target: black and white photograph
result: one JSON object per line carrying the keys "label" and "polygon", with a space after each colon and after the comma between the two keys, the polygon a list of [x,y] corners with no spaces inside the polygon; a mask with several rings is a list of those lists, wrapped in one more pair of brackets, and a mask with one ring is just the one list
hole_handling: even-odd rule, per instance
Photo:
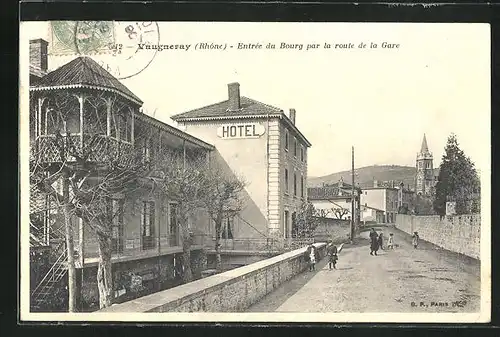
{"label": "black and white photograph", "polygon": [[486,24],[392,23],[41,21],[20,22],[20,297],[21,320],[37,321],[346,322],[489,322],[491,302],[491,221],[490,217],[491,139],[490,27]]}

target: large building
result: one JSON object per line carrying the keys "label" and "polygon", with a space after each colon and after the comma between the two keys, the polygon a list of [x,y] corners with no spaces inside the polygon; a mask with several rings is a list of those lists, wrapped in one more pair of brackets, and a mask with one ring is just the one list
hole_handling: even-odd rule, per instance
{"label": "large building", "polygon": [[246,206],[232,224],[233,238],[290,238],[293,230],[295,215],[307,198],[307,151],[311,144],[296,126],[296,109],[290,109],[288,115],[281,109],[240,95],[240,84],[231,82],[228,86],[228,99],[221,102],[179,114],[172,117],[186,132],[215,145],[215,157],[221,168],[229,174],[235,174],[243,179],[246,184],[244,198]]}
{"label": "large building", "polygon": [[[106,181],[110,165],[124,167],[138,159],[148,173],[147,178],[154,178],[155,167],[162,164],[162,158],[178,159],[170,163],[203,170],[209,166],[214,146],[173,127],[165,124],[141,112],[142,100],[89,57],[79,57],[52,71],[47,71],[47,43],[41,39],[30,42],[31,57],[30,76],[30,173],[39,170],[41,177],[57,176],[59,168],[70,169],[77,174],[85,170],[80,161],[94,165],[85,184]],[[149,180],[131,188],[132,193],[111,192],[103,198],[103,204],[94,205],[112,214],[111,255],[114,291],[118,301],[139,296],[149,292],[178,284],[182,267],[183,237],[178,221],[177,201],[155,187]],[[42,192],[39,183],[31,182],[30,186],[31,306],[33,310],[49,310],[51,303],[64,301],[64,289],[61,285],[67,277],[65,238],[63,212],[58,198],[67,186],[71,194],[76,190],[59,177],[53,184],[53,193]],[[74,205],[72,222],[78,285],[83,310],[95,309],[98,302],[97,269],[99,258],[99,240],[94,230],[78,216],[78,205]],[[198,263],[197,258],[204,246],[204,235],[210,226],[209,219],[201,214],[189,222],[192,240],[191,251],[192,265]]]}

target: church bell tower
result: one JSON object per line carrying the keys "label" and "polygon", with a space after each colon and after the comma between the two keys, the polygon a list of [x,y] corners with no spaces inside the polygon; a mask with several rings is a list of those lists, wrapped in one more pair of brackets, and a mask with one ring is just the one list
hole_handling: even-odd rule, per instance
{"label": "church bell tower", "polygon": [[420,151],[417,155],[416,164],[416,191],[417,195],[429,196],[434,186],[434,181],[433,158],[432,153],[429,151],[427,143],[425,134],[424,134],[422,143]]}

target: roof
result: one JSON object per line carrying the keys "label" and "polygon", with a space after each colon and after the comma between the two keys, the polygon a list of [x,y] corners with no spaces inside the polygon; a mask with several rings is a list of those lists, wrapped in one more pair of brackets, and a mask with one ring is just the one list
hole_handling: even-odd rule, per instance
{"label": "roof", "polygon": [[83,87],[114,92],[122,95],[127,99],[140,105],[143,103],[139,98],[116,78],[97,63],[96,61],[89,57],[83,56],[74,59],[44,76],[35,86],[29,89],[36,91],[41,90],[62,89]]}
{"label": "roof", "polygon": [[171,117],[174,120],[179,120],[194,119],[212,117],[234,117],[237,115],[243,118],[246,116],[250,117],[259,116],[267,116],[267,114],[274,114],[283,112],[282,109],[253,100],[244,96],[241,96],[240,103],[241,108],[237,111],[228,111],[229,104],[229,100],[227,100],[203,107],[199,108],[175,115]]}
{"label": "roof", "polygon": [[361,189],[364,190],[372,190],[383,189],[394,190],[398,190],[398,188],[394,187],[379,186],[377,187],[366,187]]}
{"label": "roof", "polygon": [[215,148],[214,146],[205,142],[200,139],[195,137],[172,126],[162,122],[150,116],[143,113],[135,113],[135,117],[142,120],[147,123],[151,124],[167,132],[191,143],[199,146],[208,150],[214,150]]}
{"label": "roof", "polygon": [[420,153],[428,153],[429,151],[426,139],[426,136],[424,132],[421,148]]}
{"label": "roof", "polygon": [[310,187],[307,189],[308,199],[311,200],[321,200],[338,199],[342,199],[349,198],[351,197],[350,193],[349,195],[339,195],[339,191],[342,190],[337,187],[325,186],[327,187]]}
{"label": "roof", "polygon": [[216,120],[241,119],[250,119],[271,117],[280,118],[305,142],[307,146],[311,146],[311,144],[307,139],[284,113],[282,109],[266,104],[244,96],[240,96],[240,109],[236,111],[229,111],[229,100],[223,101],[172,116],[171,119],[177,122],[205,121]]}

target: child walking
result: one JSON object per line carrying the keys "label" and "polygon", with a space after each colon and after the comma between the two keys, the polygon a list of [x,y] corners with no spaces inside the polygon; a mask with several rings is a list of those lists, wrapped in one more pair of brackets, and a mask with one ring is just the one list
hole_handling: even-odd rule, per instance
{"label": "child walking", "polygon": [[414,249],[418,249],[417,248],[419,241],[419,237],[418,232],[414,232],[412,239],[412,243],[414,247]]}
{"label": "child walking", "polygon": [[328,246],[329,265],[329,269],[331,270],[333,266],[333,269],[336,269],[336,265],[338,258],[338,251],[336,246],[331,243],[329,247]]}
{"label": "child walking", "polygon": [[390,233],[389,238],[387,244],[387,249],[394,249],[393,233]]}
{"label": "child walking", "polygon": [[315,270],[316,258],[316,249],[312,244],[307,248],[306,253],[306,258],[308,259],[309,263],[309,271],[313,271]]}

